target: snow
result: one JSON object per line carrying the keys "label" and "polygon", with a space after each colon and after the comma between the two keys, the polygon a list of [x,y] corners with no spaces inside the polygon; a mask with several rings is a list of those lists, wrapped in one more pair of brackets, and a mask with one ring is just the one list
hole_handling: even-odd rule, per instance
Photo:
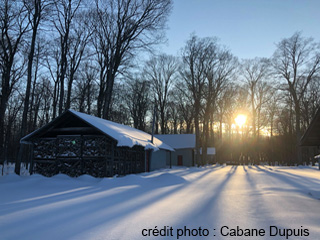
{"label": "snow", "polygon": [[72,110],[68,110],[79,117],[91,125],[97,128],[114,139],[118,141],[117,146],[125,146],[132,147],[135,145],[139,145],[143,146],[147,149],[151,149],[155,150],[163,149],[171,151],[175,151],[171,147],[164,143],[160,140],[156,138],[153,139],[153,143],[151,143],[151,135],[147,133],[131,127],[103,119],[86,114]]}
{"label": "snow", "polygon": [[164,134],[162,135],[155,135],[157,138],[169,145],[175,149],[195,148],[195,134]]}
{"label": "snow", "polygon": [[[0,177],[0,239],[105,239],[109,240],[178,239],[177,234],[178,229],[206,229],[210,232],[209,236],[195,236],[179,237],[179,239],[255,239],[320,239],[320,171],[313,167],[234,166],[217,165],[198,168],[182,168],[164,169],[153,172],[114,178],[97,179],[87,175],[75,179],[61,174],[48,178],[36,174],[31,176],[19,176],[12,174]],[[265,236],[251,237],[234,237],[222,236],[221,229],[225,235],[228,228],[238,228],[265,229]],[[307,230],[309,236],[296,237],[270,236],[270,226],[274,226],[280,229],[294,229],[300,234]],[[168,231],[171,227],[173,236],[142,236],[142,229],[164,229]]]}
{"label": "snow", "polygon": [[[15,165],[14,163],[7,163],[7,162],[2,165],[0,165],[0,178],[3,174],[5,176],[11,174],[13,174],[14,173]],[[20,175],[22,176],[26,176],[30,175],[28,169],[26,169],[25,163],[23,163],[21,164]]]}
{"label": "snow", "polygon": [[[147,133],[137,129],[110,121],[93,116],[73,110],[69,109],[63,114],[67,114],[71,113],[99,130],[117,141],[117,146],[121,146],[132,147],[138,145],[145,147],[145,149],[151,149],[155,151],[162,149],[172,151],[174,151],[174,149],[160,140],[156,138],[153,139],[153,143],[151,143],[151,135]],[[24,142],[33,135],[40,131],[39,129],[27,135],[20,140],[22,143]],[[47,124],[45,127],[49,126]]]}

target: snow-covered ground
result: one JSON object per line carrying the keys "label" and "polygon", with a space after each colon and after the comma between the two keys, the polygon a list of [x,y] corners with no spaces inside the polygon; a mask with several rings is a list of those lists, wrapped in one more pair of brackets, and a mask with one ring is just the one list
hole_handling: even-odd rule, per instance
{"label": "snow-covered ground", "polygon": [[[10,175],[8,174],[13,174],[14,172],[15,164],[13,163],[5,163],[4,165],[0,165],[0,177],[3,176]],[[25,163],[23,163],[21,164],[20,175],[22,176],[26,176],[30,175],[28,169],[26,169]]]}
{"label": "snow-covered ground", "polygon": [[[196,240],[207,239],[308,239],[313,240],[320,239],[320,171],[315,168],[307,167],[302,168],[259,166],[211,166],[202,168],[177,168],[117,178],[96,179],[89,176],[82,176],[74,179],[61,174],[48,179],[40,175],[20,176],[12,174],[0,177],[0,239],[103,239],[107,240],[190,239]],[[251,233],[252,237],[229,237],[233,234],[241,234],[241,228],[243,235]],[[287,235],[300,235],[300,237]]]}

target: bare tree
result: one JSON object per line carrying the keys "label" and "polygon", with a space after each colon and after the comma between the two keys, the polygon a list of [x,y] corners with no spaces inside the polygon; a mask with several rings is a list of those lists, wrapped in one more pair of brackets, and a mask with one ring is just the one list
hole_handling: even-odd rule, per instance
{"label": "bare tree", "polygon": [[68,63],[68,53],[70,49],[70,34],[73,27],[73,21],[76,14],[80,6],[82,0],[78,0],[74,1],[70,0],[60,0],[54,1],[55,7],[55,17],[53,18],[53,22],[54,26],[58,33],[59,42],[60,46],[59,50],[60,54],[58,76],[58,81],[60,85],[59,104],[59,114],[61,114],[64,109],[64,103],[65,99],[64,94],[65,89],[64,88],[67,69]]}
{"label": "bare tree", "polygon": [[281,97],[277,91],[276,89],[272,89],[271,92],[270,100],[267,105],[266,107],[268,116],[270,131],[270,136],[272,139],[274,135],[275,125],[275,120],[277,116],[278,112],[280,108],[279,106],[281,98]]}
{"label": "bare tree", "polygon": [[19,147],[19,142],[20,138],[18,133],[19,129],[16,125],[19,125],[20,121],[19,120],[23,102],[22,97],[17,89],[14,89],[11,96],[9,100],[6,117],[6,121],[4,135],[5,140],[4,141],[4,159],[6,160],[11,159],[15,159],[16,157],[16,153]]}
{"label": "bare tree", "polygon": [[174,99],[175,97],[175,102],[178,106],[178,111],[181,119],[180,124],[180,133],[183,132],[188,134],[193,133],[193,124],[194,114],[193,105],[194,107],[192,96],[189,95],[189,93],[188,89],[184,83],[183,81],[179,81],[176,85],[175,87],[175,91],[173,95]]}
{"label": "bare tree", "polygon": [[116,83],[114,87],[114,92],[111,103],[112,107],[111,117],[110,120],[118,123],[126,125],[130,125],[131,123],[130,118],[127,117],[130,116],[130,113],[126,103],[127,98],[127,94],[122,94],[126,92],[126,86],[122,83]]}
{"label": "bare tree", "polygon": [[42,126],[46,124],[50,121],[50,111],[52,104],[53,97],[52,88],[52,83],[48,77],[41,77],[39,82],[36,87],[34,93],[34,102],[33,106],[34,116],[32,124],[32,128],[33,130],[40,126]]}
{"label": "bare tree", "polygon": [[279,161],[280,162],[292,165],[296,160],[297,153],[296,146],[296,137],[294,124],[295,122],[294,110],[294,106],[293,99],[289,92],[282,92],[282,98],[280,99],[279,108],[276,119],[276,123],[275,128],[279,135],[274,138],[278,157]]}
{"label": "bare tree", "polygon": [[24,5],[22,1],[18,1],[0,0],[0,27],[1,33],[0,40],[0,49],[1,83],[0,106],[0,156],[3,152],[4,142],[4,120],[8,102],[14,86],[19,79],[19,69],[24,65],[15,65],[18,61],[17,57],[20,50],[20,47],[23,40],[23,36],[25,35],[29,28],[29,21],[27,21],[28,14]]}
{"label": "bare tree", "polygon": [[115,0],[105,1],[95,0],[96,8],[94,21],[96,24],[95,28],[94,43],[100,68],[100,87],[98,99],[98,115],[106,119],[110,119],[111,103],[115,78],[121,67],[129,62],[135,51],[150,47],[162,41],[163,37],[163,29],[172,5],[172,0],[166,0],[161,1],[155,0]]}
{"label": "bare tree", "polygon": [[218,99],[216,103],[216,109],[217,109],[216,113],[219,124],[219,139],[222,140],[223,136],[223,125],[225,125],[226,131],[226,135],[230,138],[231,134],[231,130],[233,115],[234,117],[235,108],[235,104],[237,92],[237,88],[235,86],[234,88],[234,83],[229,83],[223,90],[223,91]]}
{"label": "bare tree", "polygon": [[320,76],[315,76],[315,77],[314,81],[310,82],[304,95],[301,102],[302,123],[302,129],[305,131],[309,125],[312,119],[315,115],[320,105],[320,95],[319,91],[320,87]]}
{"label": "bare tree", "polygon": [[252,127],[253,132],[253,136],[255,139],[258,134],[259,136],[259,126],[257,127],[257,115],[261,110],[262,105],[265,99],[266,98],[262,99],[262,95],[261,88],[266,84],[262,83],[267,77],[270,73],[269,68],[270,64],[268,60],[263,58],[256,58],[254,59],[244,60],[242,64],[242,75],[246,84],[250,98]]}
{"label": "bare tree", "polygon": [[182,54],[183,67],[181,71],[181,76],[184,80],[191,95],[192,95],[194,107],[194,119],[196,139],[196,164],[200,164],[200,156],[199,158],[200,150],[200,115],[202,107],[201,104],[203,97],[203,93],[205,85],[206,78],[206,74],[208,69],[208,64],[207,64],[211,57],[209,49],[212,43],[210,39],[208,38],[201,39],[193,35],[187,42]]}
{"label": "bare tree", "polygon": [[215,146],[217,150],[217,161],[221,162],[226,161],[233,162],[238,159],[241,153],[241,151],[245,151],[240,147],[246,144],[238,141],[238,133],[235,124],[234,120],[238,113],[244,111],[246,108],[247,97],[247,93],[236,81],[232,81],[227,84],[218,98],[216,104],[216,109],[215,116],[219,123],[219,134],[217,138],[215,138]]}
{"label": "bare tree", "polygon": [[261,130],[267,126],[268,122],[268,117],[267,108],[270,101],[272,97],[274,92],[272,86],[267,82],[259,82],[257,87],[257,91],[256,112],[256,127],[257,139],[259,140],[261,134]]}
{"label": "bare tree", "polygon": [[278,118],[278,114],[280,109],[280,103],[281,97],[279,93],[276,89],[272,89],[272,96],[271,96],[266,108],[269,123],[270,133],[270,139],[269,143],[270,153],[270,157],[273,162],[277,161],[275,153],[276,150],[274,133],[276,128],[276,119]]}
{"label": "bare tree", "polygon": [[43,47],[43,51],[44,51],[43,55],[44,61],[43,65],[48,69],[48,75],[50,75],[51,81],[54,83],[52,97],[53,97],[52,104],[52,119],[56,118],[59,99],[60,88],[59,79],[60,61],[61,57],[60,56],[61,51],[60,53],[59,41],[56,39],[45,40],[45,44]]}
{"label": "bare tree", "polygon": [[158,110],[158,114],[160,115],[160,125],[162,134],[166,134],[168,130],[167,127],[168,117],[167,112],[168,114],[168,108],[167,104],[169,95],[171,90],[174,85],[174,81],[176,80],[179,67],[179,64],[176,58],[172,56],[163,54],[164,55],[157,56],[152,58],[148,61],[146,63],[144,71],[144,78],[150,82],[152,89],[155,103]]}
{"label": "bare tree", "polygon": [[147,111],[150,110],[150,84],[149,82],[145,80],[141,80],[140,81],[138,77],[137,78],[130,80],[127,87],[127,96],[126,100],[130,113],[130,115],[133,121],[133,127],[145,131],[146,129],[146,119]]}
{"label": "bare tree", "polygon": [[173,91],[168,101],[167,116],[168,114],[168,133],[174,134],[178,134],[178,126],[181,121],[183,121],[182,116],[180,116],[179,111],[179,106],[177,105],[176,98],[174,98],[174,94],[176,94],[176,91]]}
{"label": "bare tree", "polygon": [[[33,66],[32,83],[30,97],[31,97],[30,101],[29,112],[29,116],[27,128],[27,132],[31,132],[35,130],[36,126],[36,117],[37,119],[36,113],[35,100],[36,92],[38,89],[38,79],[41,74],[41,67],[43,66],[42,62],[43,58],[42,56],[44,52],[42,50],[44,46],[45,42],[43,38],[39,37],[39,39],[37,42],[34,55],[34,61]],[[51,93],[46,97],[51,99],[52,98],[52,94]],[[49,116],[50,112],[48,107],[48,111],[46,115]],[[49,117],[48,116],[48,120],[47,123],[49,121]],[[43,74],[45,74],[44,72],[43,70]]]}
{"label": "bare tree", "polygon": [[[312,38],[304,38],[301,33],[298,32],[289,38],[284,39],[279,43],[273,57],[273,66],[280,79],[284,80],[286,84],[284,90],[288,91],[293,101],[295,113],[296,143],[299,143],[301,136],[301,101],[306,91],[309,84],[313,81],[315,76],[320,70],[320,46],[315,43]],[[297,146],[297,160],[299,164],[302,161],[301,156],[301,148]]]}
{"label": "bare tree", "polygon": [[76,108],[81,112],[85,112],[89,114],[91,114],[93,109],[92,108],[93,102],[95,101],[97,93],[97,84],[98,70],[93,66],[93,62],[91,61],[86,61],[86,63],[81,66],[80,69],[80,76],[81,76],[76,82],[75,86],[76,88],[74,92],[75,96],[74,98],[76,103]]}
{"label": "bare tree", "polygon": [[203,130],[204,140],[202,146],[202,156],[204,161],[206,161],[207,155],[207,147],[213,144],[214,139],[213,122],[213,117],[216,111],[216,106],[218,98],[224,89],[233,77],[238,65],[237,59],[232,55],[229,51],[222,48],[213,40],[209,50],[210,61],[209,59],[208,64],[208,68],[206,74],[206,79],[204,91],[204,101],[203,126]]}
{"label": "bare tree", "polygon": [[[20,137],[22,137],[26,134],[27,128],[27,122],[29,107],[31,88],[32,77],[32,73],[36,43],[38,30],[40,22],[43,17],[43,13],[50,4],[50,1],[36,0],[24,0],[24,4],[28,14],[29,23],[31,27],[32,34],[29,46],[30,50],[28,54],[27,80],[26,90],[25,94],[23,111],[21,127],[21,132]],[[18,157],[15,166],[15,173],[20,175],[20,166],[23,154],[24,145],[20,145]]]}
{"label": "bare tree", "polygon": [[69,109],[71,104],[72,85],[75,78],[76,73],[79,67],[82,60],[86,53],[86,48],[93,31],[91,26],[89,24],[90,22],[88,16],[88,11],[79,11],[74,18],[75,26],[70,33],[70,44],[69,49],[67,53],[68,57],[68,75],[67,92],[67,96],[65,105],[65,109]]}

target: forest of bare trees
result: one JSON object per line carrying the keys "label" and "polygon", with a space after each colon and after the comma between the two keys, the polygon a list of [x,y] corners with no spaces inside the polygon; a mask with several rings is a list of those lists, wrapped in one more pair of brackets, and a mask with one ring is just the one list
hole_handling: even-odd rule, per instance
{"label": "forest of bare trees", "polygon": [[[157,108],[156,133],[163,134],[196,133],[196,151],[202,148],[204,154],[196,158],[197,164],[206,164],[206,148],[215,146],[217,153],[216,160],[220,162],[240,163],[299,164],[313,160],[314,148],[299,148],[299,141],[320,105],[320,44],[298,32],[284,38],[276,44],[274,54],[269,58],[239,59],[215,37],[200,38],[193,33],[178,54],[173,56],[157,52],[154,48],[165,41],[165,26],[172,7],[172,0],[57,0],[22,0],[18,1],[0,0],[0,80],[0,161],[25,161],[26,153],[19,143],[20,138],[44,125],[69,108],[128,125],[150,133],[153,108]],[[246,123],[240,127],[234,120],[239,113],[248,117]]]}

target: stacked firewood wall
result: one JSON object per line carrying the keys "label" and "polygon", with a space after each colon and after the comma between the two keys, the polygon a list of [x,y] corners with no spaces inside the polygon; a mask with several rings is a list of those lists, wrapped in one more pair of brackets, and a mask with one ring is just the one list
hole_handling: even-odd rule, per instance
{"label": "stacked firewood wall", "polygon": [[31,173],[38,173],[49,177],[59,173],[66,174],[72,177],[76,177],[84,174],[88,174],[97,177],[111,177],[115,175],[123,175],[142,172],[144,171],[145,153],[144,148],[140,146],[135,146],[131,148],[127,147],[117,147],[117,142],[112,139],[105,136],[103,136],[69,135],[71,136],[62,135],[55,138],[39,138],[33,141],[33,160],[31,164]]}

